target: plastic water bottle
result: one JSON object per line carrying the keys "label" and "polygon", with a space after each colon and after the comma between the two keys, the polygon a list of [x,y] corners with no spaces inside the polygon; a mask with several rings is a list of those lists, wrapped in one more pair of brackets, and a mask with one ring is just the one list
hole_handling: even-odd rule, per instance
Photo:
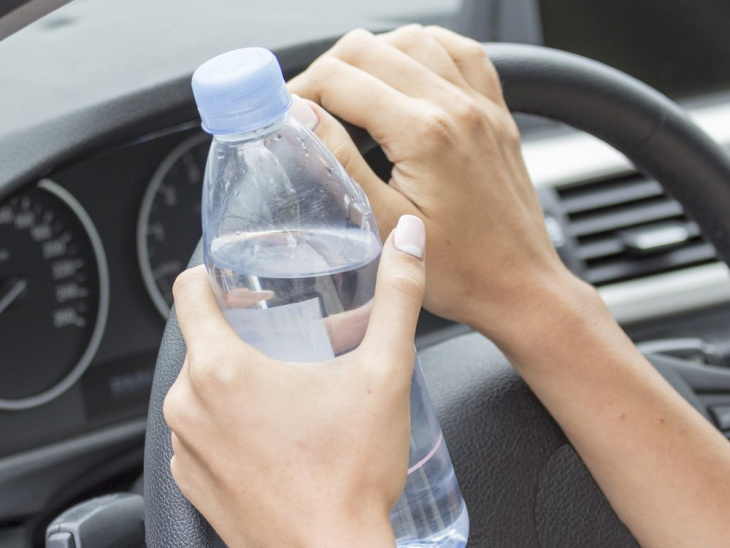
{"label": "plastic water bottle", "polygon": [[[203,64],[193,75],[193,89],[205,130],[214,136],[205,173],[202,219],[205,263],[220,307],[240,337],[273,358],[300,362],[323,361],[356,348],[362,340],[369,317],[381,244],[371,209],[363,190],[353,181],[325,146],[309,131],[287,113],[291,103],[278,62],[271,52],[256,47],[225,53]],[[408,475],[405,490],[390,516],[398,546],[464,547],[468,536],[469,520],[447,449],[417,360],[411,390],[411,443]]]}

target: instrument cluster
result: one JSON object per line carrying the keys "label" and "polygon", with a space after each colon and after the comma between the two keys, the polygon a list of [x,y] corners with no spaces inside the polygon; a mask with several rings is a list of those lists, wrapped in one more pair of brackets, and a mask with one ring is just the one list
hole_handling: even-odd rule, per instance
{"label": "instrument cluster", "polygon": [[[159,341],[172,304],[172,284],[189,259],[201,235],[200,221],[202,184],[210,137],[191,125],[156,135],[67,167],[0,201],[0,404],[0,421],[12,421],[13,417],[47,417],[52,423],[52,410],[65,406],[73,416],[83,415],[70,430],[81,431],[92,424],[144,414]],[[17,432],[17,450],[29,445],[31,432]]]}

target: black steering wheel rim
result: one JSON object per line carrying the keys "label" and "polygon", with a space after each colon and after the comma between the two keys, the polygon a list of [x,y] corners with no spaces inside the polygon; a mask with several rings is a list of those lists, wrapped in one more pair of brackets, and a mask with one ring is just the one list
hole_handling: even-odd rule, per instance
{"label": "black steering wheel rim", "polygon": [[[421,352],[421,358],[472,520],[471,546],[564,546],[568,545],[615,546],[635,545],[632,537],[615,516],[552,419],[495,347],[473,333]],[[637,167],[660,182],[684,207],[715,246],[720,257],[727,262],[730,256],[730,158],[697,127],[675,103],[638,81],[609,67],[574,55],[535,46],[488,43],[487,50],[499,73],[508,105],[512,111],[545,116],[593,134],[626,155]],[[173,308],[160,349],[150,403],[145,454],[145,500],[147,544],[150,548],[213,547],[216,537],[209,525],[182,496],[169,473],[170,433],[162,416],[162,403],[183,362],[185,349]],[[302,50],[311,62],[324,48],[310,46]],[[202,255],[198,249],[190,264],[200,264]]]}

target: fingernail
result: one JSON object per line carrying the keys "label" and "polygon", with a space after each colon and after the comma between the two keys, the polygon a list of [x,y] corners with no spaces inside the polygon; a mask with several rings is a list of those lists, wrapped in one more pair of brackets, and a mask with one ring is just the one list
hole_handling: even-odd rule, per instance
{"label": "fingernail", "polygon": [[320,122],[318,115],[302,98],[296,95],[292,94],[292,103],[289,114],[310,130],[313,131],[317,128]]}
{"label": "fingernail", "polygon": [[403,215],[400,219],[396,227],[394,235],[394,244],[397,249],[419,259],[423,259],[423,253],[425,245],[425,228],[423,222],[418,217],[411,215]]}

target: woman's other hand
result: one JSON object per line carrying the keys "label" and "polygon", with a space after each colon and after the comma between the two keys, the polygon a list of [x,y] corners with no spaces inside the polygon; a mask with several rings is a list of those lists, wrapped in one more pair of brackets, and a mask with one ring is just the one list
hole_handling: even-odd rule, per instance
{"label": "woman's other hand", "polygon": [[[569,293],[582,284],[563,266],[546,232],[541,208],[522,159],[518,130],[504,102],[499,79],[481,44],[441,28],[412,25],[378,36],[362,30],[349,33],[288,85],[291,92],[307,99],[316,116],[304,117],[368,193],[382,232],[387,233],[401,214],[410,212],[424,219],[429,242],[428,284],[424,304],[432,313],[473,326],[506,348],[524,335],[513,332],[538,303],[550,303],[546,295]],[[368,131],[394,165],[388,186],[379,179],[364,161],[344,129],[327,111]],[[300,103],[294,113],[303,111]]]}

